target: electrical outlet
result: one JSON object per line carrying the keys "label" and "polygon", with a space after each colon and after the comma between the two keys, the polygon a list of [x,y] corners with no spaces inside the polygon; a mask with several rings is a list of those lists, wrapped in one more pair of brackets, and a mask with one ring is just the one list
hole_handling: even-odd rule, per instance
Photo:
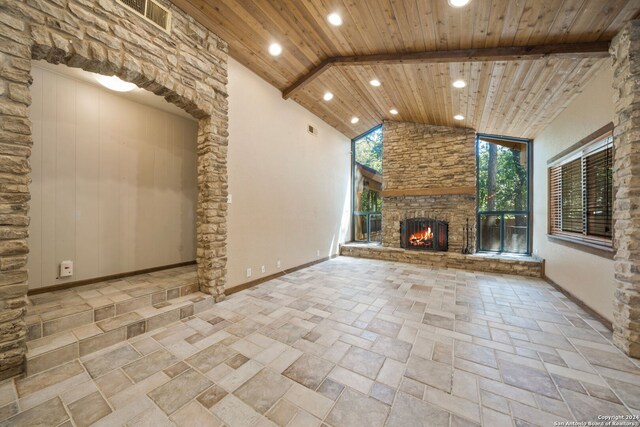
{"label": "electrical outlet", "polygon": [[248,278],[252,276],[252,272],[251,268],[247,268],[246,273],[247,278]]}
{"label": "electrical outlet", "polygon": [[261,267],[261,272],[264,273],[266,272],[266,268],[263,264]]}
{"label": "electrical outlet", "polygon": [[276,264],[277,266],[277,268],[281,268],[281,261],[282,260],[278,259]]}
{"label": "electrical outlet", "polygon": [[228,199],[227,203],[230,204],[232,204],[232,195],[230,194],[228,194]]}
{"label": "electrical outlet", "polygon": [[316,252],[316,256],[319,257],[320,255],[320,250],[317,250]]}

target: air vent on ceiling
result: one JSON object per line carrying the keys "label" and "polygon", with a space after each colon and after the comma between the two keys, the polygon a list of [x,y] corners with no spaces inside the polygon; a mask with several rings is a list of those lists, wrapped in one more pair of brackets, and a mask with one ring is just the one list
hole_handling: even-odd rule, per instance
{"label": "air vent on ceiling", "polygon": [[141,16],[146,20],[165,31],[170,32],[171,12],[165,7],[153,0],[117,0]]}
{"label": "air vent on ceiling", "polygon": [[318,131],[317,127],[313,126],[314,125],[309,124],[307,128],[308,133],[312,134],[312,135],[316,136],[318,135]]}

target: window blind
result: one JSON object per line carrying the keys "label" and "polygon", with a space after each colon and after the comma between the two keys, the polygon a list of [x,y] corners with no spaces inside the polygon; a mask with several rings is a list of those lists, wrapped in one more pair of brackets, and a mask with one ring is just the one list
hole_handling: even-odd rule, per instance
{"label": "window blind", "polygon": [[577,159],[562,166],[561,177],[561,199],[562,231],[582,233],[583,229],[583,209],[582,176],[582,159]]}
{"label": "window blind", "polygon": [[612,159],[613,147],[607,147],[606,149],[586,157],[585,162],[586,192],[586,213],[587,235],[601,236],[611,238],[612,234]]}
{"label": "window blind", "polygon": [[566,156],[564,160],[549,167],[549,233],[575,237],[602,245],[611,246],[612,233],[612,209],[613,199],[612,182],[613,140],[611,132],[607,132],[577,151]]}

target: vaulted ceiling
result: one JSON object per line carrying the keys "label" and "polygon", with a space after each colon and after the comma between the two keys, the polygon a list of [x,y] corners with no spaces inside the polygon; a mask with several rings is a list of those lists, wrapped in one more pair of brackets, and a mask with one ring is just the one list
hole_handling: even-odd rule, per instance
{"label": "vaulted ceiling", "polygon": [[[640,0],[473,0],[463,8],[452,8],[446,0],[171,0],[177,5],[228,42],[230,55],[282,91],[330,124],[349,137],[353,137],[388,119],[473,128],[484,133],[533,138],[561,111],[599,69],[610,65],[606,52],[606,42],[612,39],[622,26],[640,13]],[[499,47],[569,44],[568,50],[560,55],[500,55]],[[397,55],[419,52],[436,52],[445,56],[452,50],[455,57],[437,61],[423,58],[404,60]],[[355,64],[325,64],[340,57],[383,54]],[[273,41],[281,44],[284,52],[276,58],[268,54],[268,47]],[[327,23],[327,15],[333,12],[340,14],[344,24],[336,27]],[[464,79],[468,85],[462,89],[452,88],[452,81]],[[329,90],[336,96],[330,101],[323,101],[323,94]],[[368,84],[374,77],[382,83],[378,88]],[[455,114],[464,115],[464,121],[453,120]],[[353,116],[360,118],[357,124],[350,123]],[[388,112],[393,108],[398,110],[397,116]]]}

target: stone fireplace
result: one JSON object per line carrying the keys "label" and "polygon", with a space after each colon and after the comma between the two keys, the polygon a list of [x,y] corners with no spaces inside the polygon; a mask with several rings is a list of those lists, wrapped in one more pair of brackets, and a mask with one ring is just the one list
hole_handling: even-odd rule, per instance
{"label": "stone fireplace", "polygon": [[[467,245],[470,253],[475,252],[476,204],[476,166],[475,131],[471,129],[446,127],[404,122],[385,121],[383,125],[384,140],[383,151],[384,178],[382,196],[382,242],[384,247],[415,249],[409,244],[401,244],[401,226],[404,221],[411,219],[426,219],[447,224],[448,232],[448,242],[443,245],[444,250],[461,253]],[[467,237],[467,219],[469,236]]]}
{"label": "stone fireplace", "polygon": [[[535,277],[543,277],[543,264],[541,260],[529,258],[516,259],[475,254],[476,232],[476,164],[475,133],[473,129],[444,127],[405,122],[385,121],[383,125],[383,139],[382,236],[382,245],[344,244],[340,250],[341,255],[398,262],[413,263],[441,268],[451,268]],[[437,228],[446,224],[446,232]],[[416,233],[413,237],[415,246],[410,244],[411,236]],[[443,241],[440,235],[448,237]]]}

